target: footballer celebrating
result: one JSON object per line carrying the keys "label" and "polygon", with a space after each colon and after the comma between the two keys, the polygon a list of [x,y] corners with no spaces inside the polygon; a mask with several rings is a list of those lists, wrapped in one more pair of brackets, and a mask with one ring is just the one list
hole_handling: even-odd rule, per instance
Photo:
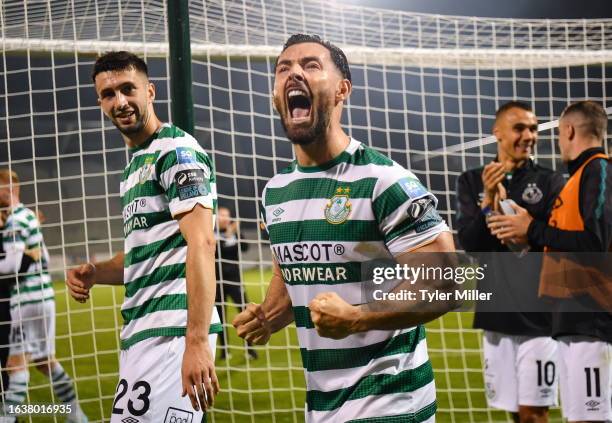
{"label": "footballer celebrating", "polygon": [[165,419],[201,422],[204,410],[211,406],[219,387],[214,365],[216,335],[221,329],[214,304],[215,292],[215,239],[213,231],[216,200],[215,177],[210,159],[194,138],[176,126],[160,122],[154,111],[155,87],[149,80],[145,62],[129,52],[111,52],[97,58],[92,75],[99,103],[104,113],[120,131],[131,152],[131,159],[124,171],[120,191],[124,222],[125,250],[108,261],[84,264],[68,272],[67,285],[73,297],[79,301],[87,301],[93,284],[125,284],[125,298],[122,308],[124,324],[121,334],[120,377],[113,405],[111,422],[127,421],[129,415],[141,422],[157,422]]}
{"label": "footballer celebrating", "polygon": [[368,283],[362,273],[366,262],[382,257],[391,258],[402,264],[413,251],[452,252],[454,247],[449,229],[436,211],[437,199],[422,186],[414,175],[393,161],[347,135],[340,125],[343,106],[351,92],[351,75],[345,54],[337,47],[317,36],[297,34],[288,39],[276,63],[273,101],[289,140],[293,143],[296,160],[267,183],[262,195],[262,218],[269,234],[274,260],[273,276],[262,305],[251,304],[233,320],[238,335],[255,344],[265,344],[272,334],[295,320],[307,385],[306,420],[310,422],[339,422],[358,421],[395,422],[399,421],[428,422],[435,420],[436,401],[433,371],[428,356],[423,324],[447,312],[427,309],[377,312],[362,303],[362,288]]}

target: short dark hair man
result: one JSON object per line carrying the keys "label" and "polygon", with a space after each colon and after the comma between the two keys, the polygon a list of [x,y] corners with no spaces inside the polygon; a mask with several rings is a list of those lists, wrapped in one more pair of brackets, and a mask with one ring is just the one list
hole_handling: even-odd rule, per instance
{"label": "short dark hair man", "polygon": [[[109,52],[96,60],[92,75],[101,109],[121,133],[131,152],[131,159],[123,174],[120,192],[123,211],[125,250],[108,261],[84,264],[68,272],[66,283],[72,296],[78,301],[86,301],[94,284],[125,285],[125,297],[122,309],[124,324],[121,334],[120,380],[110,422],[125,421],[125,416],[134,415],[141,422],[157,422],[173,409],[187,420],[200,421],[204,410],[210,406],[219,389],[214,364],[216,333],[221,329],[214,304],[215,290],[214,235],[216,187],[212,164],[208,156],[193,137],[174,125],[160,122],[154,111],[155,87],[148,79],[147,68],[143,60],[128,51]],[[138,401],[132,402],[124,392],[137,392]]]}
{"label": "short dark hair man", "polygon": [[379,421],[432,421],[436,410],[435,387],[422,324],[439,316],[448,310],[432,310],[418,300],[409,305],[415,307],[424,306],[423,313],[393,312],[371,312],[362,302],[362,289],[367,282],[360,270],[365,263],[377,258],[394,258],[401,264],[416,251],[446,252],[455,250],[448,228],[436,211],[437,199],[424,188],[413,174],[386,157],[347,135],[341,126],[342,109],[351,92],[351,78],[346,57],[341,50],[315,36],[299,34],[290,37],[276,62],[273,101],[288,138],[293,144],[297,160],[268,182],[262,195],[262,219],[268,231],[273,252],[273,276],[263,304],[251,304],[233,320],[239,335],[257,344],[266,343],[272,334],[295,320],[306,377],[306,418],[309,422],[366,420]]}

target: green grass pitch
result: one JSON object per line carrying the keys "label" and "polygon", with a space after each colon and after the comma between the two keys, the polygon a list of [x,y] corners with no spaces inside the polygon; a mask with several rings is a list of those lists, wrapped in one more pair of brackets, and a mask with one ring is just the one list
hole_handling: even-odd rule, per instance
{"label": "green grass pitch", "polygon": [[[247,361],[243,342],[237,337],[233,328],[229,329],[231,360],[217,360],[217,371],[222,388],[216,402],[214,412],[209,415],[208,422],[245,422],[268,423],[303,422],[304,380],[295,327],[291,327],[274,335],[268,347],[258,347],[259,360]],[[76,380],[78,394],[83,408],[92,421],[109,421],[117,381],[119,333],[121,322],[119,310],[123,297],[123,287],[95,287],[91,301],[84,305],[77,303],[66,296],[64,285],[61,281],[55,283],[57,308],[57,355],[67,372]],[[506,413],[487,409],[484,395],[480,351],[480,335],[471,329],[472,313],[451,313],[427,325],[427,341],[436,377],[439,411],[437,415],[437,422],[510,422]],[[31,381],[28,403],[48,403],[52,401],[52,393],[47,380],[31,368]],[[253,270],[245,273],[245,284],[251,301],[261,301],[270,273]],[[21,421],[52,422],[53,418],[36,416]],[[559,410],[553,410],[551,422],[560,421]],[[227,309],[230,321],[236,312],[232,304]]]}

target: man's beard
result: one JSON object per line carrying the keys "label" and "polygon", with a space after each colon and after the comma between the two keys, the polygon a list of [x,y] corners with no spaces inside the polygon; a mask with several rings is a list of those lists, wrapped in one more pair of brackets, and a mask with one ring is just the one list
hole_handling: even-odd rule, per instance
{"label": "man's beard", "polygon": [[324,105],[318,105],[316,116],[314,123],[308,128],[288,129],[285,123],[285,119],[281,118],[281,123],[288,139],[294,144],[305,146],[323,138],[329,125],[331,113],[327,113]]}

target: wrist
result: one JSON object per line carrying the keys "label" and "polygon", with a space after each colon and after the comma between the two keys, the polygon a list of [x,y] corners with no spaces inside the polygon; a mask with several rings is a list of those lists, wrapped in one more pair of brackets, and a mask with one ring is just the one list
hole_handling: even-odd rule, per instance
{"label": "wrist", "polygon": [[483,196],[483,199],[480,205],[481,209],[484,209],[488,207],[491,208],[494,202],[493,197],[491,197],[485,192]]}
{"label": "wrist", "polygon": [[208,335],[201,333],[203,334],[196,334],[192,333],[188,330],[185,336],[185,342],[186,346],[196,347],[201,346],[208,345],[209,341]]}
{"label": "wrist", "polygon": [[353,311],[351,314],[351,332],[353,333],[364,332],[369,330],[367,323],[366,315],[367,311],[365,310],[363,305],[358,306],[353,306]]}

